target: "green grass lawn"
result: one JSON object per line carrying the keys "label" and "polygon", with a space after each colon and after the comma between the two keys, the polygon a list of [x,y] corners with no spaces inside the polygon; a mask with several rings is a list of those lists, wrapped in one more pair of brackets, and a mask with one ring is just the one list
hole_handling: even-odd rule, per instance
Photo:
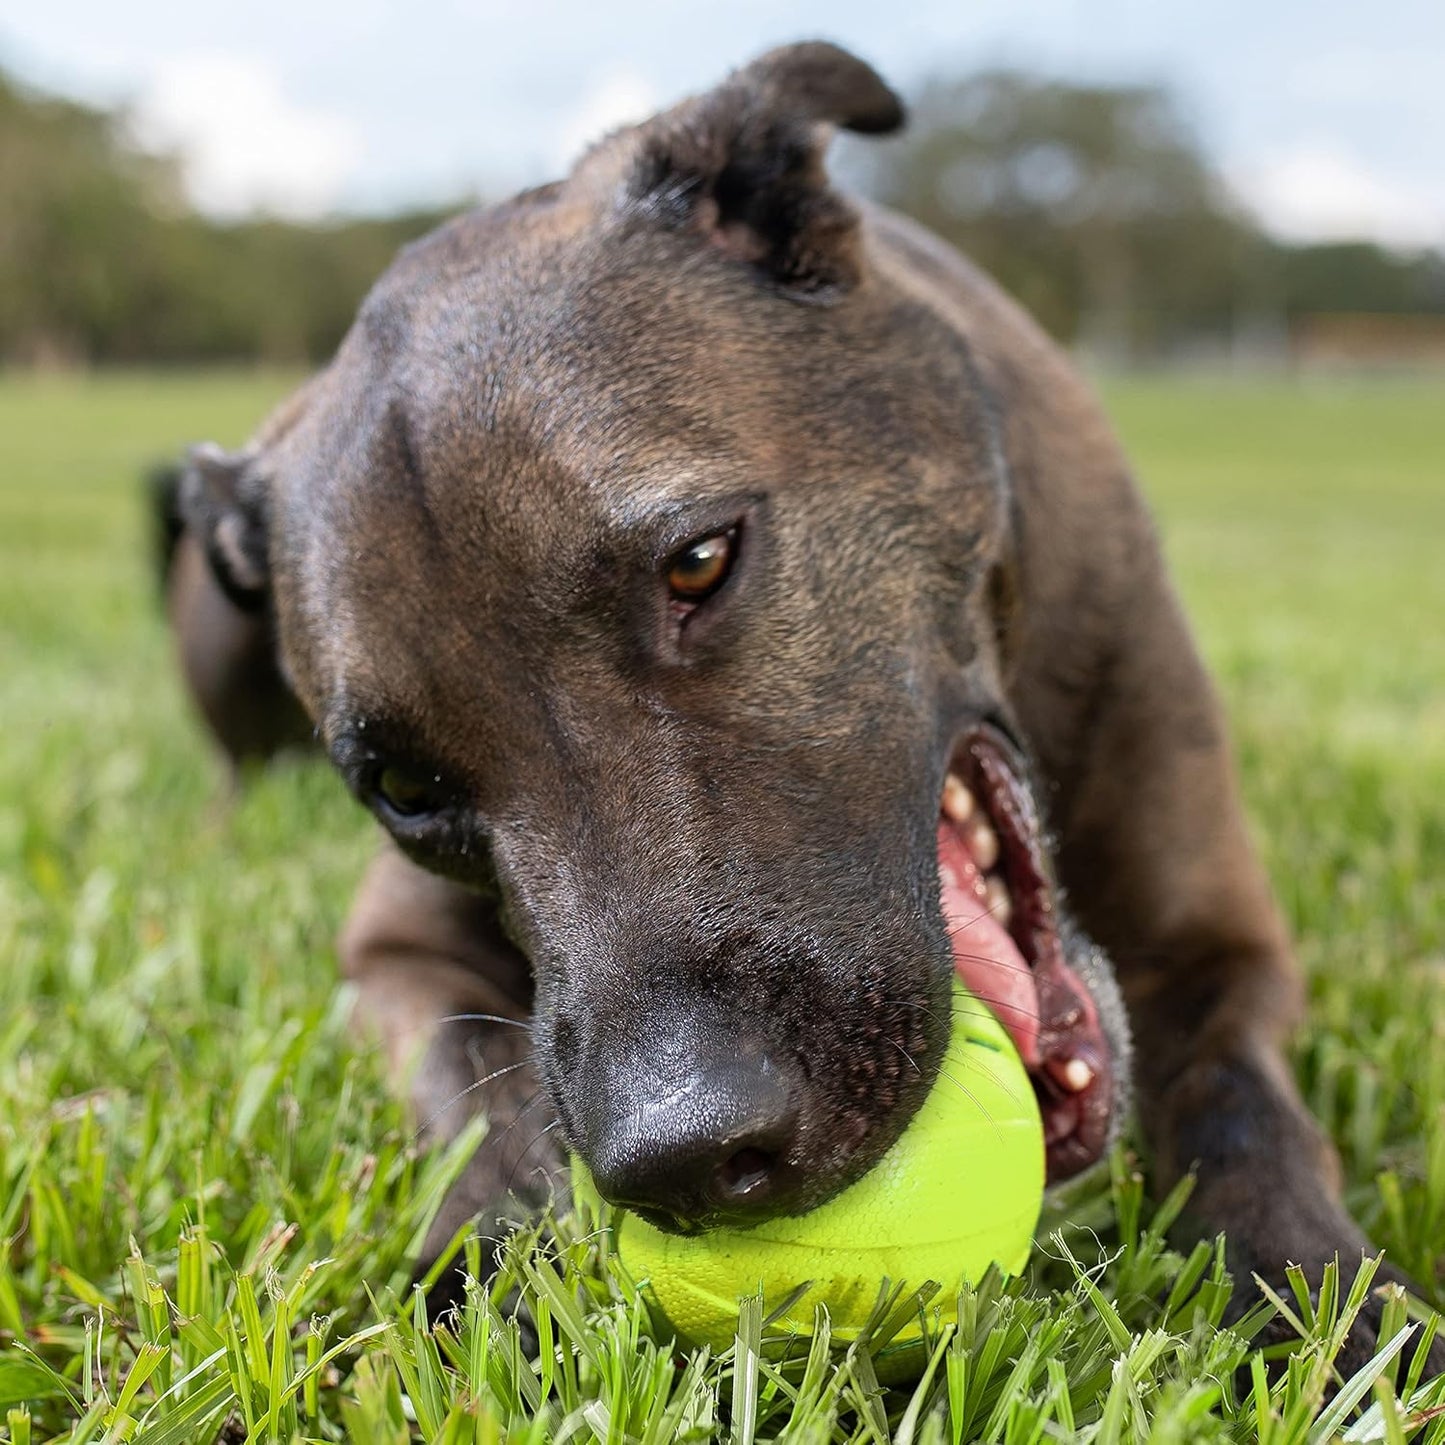
{"label": "green grass lawn", "polygon": [[[290,378],[262,375],[0,381],[0,1440],[151,1441],[729,1440],[1191,1439],[1445,1439],[1445,1384],[1421,1381],[1418,1323],[1393,1356],[1326,1406],[1332,1358],[1354,1297],[1348,1268],[1316,1313],[1290,1299],[1306,1338],[1294,1363],[1265,1376],[1246,1339],[1217,1327],[1229,1289],[1212,1247],[1172,1254],[1123,1154],[1021,1280],[966,1292],[922,1389],[879,1390],[866,1348],[783,1359],[746,1308],[734,1349],[694,1359],[649,1341],[643,1312],[594,1239],[567,1231],[553,1252],[519,1239],[491,1293],[475,1291],[454,1328],[431,1331],[408,1290],[408,1255],[457,1159],[419,1159],[374,1059],[350,1030],[330,944],[370,845],[369,825],[319,765],[277,768],[230,806],[178,689],[156,603],[137,479],[143,464],[192,438],[239,442]],[[1116,382],[1108,398],[1158,511],[1179,580],[1230,705],[1256,829],[1309,971],[1314,1017],[1295,1057],[1307,1097],[1341,1147],[1351,1208],[1390,1255],[1445,1300],[1445,406],[1430,384]],[[526,1294],[544,1348],[534,1361],[510,1315],[517,1287]],[[1406,1330],[1406,1303],[1394,1299],[1386,1335]]]}

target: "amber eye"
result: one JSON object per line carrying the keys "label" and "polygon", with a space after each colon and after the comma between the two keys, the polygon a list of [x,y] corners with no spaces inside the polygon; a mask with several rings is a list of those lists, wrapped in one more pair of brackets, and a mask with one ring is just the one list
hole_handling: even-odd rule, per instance
{"label": "amber eye", "polygon": [[737,528],[694,542],[675,555],[669,562],[666,578],[669,589],[675,601],[687,604],[699,603],[717,590],[726,579],[733,563],[736,547]]}
{"label": "amber eye", "polygon": [[414,769],[399,765],[388,765],[378,769],[373,782],[373,792],[384,809],[402,818],[414,818],[437,811],[445,804],[440,778],[424,774]]}

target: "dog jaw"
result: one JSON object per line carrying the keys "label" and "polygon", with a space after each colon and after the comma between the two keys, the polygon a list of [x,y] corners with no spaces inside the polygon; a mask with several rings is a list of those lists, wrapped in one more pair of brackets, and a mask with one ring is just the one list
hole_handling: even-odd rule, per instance
{"label": "dog jaw", "polygon": [[1061,1182],[1097,1162],[1117,1128],[1116,1055],[1122,1050],[1122,1016],[1111,1019],[1069,957],[1037,812],[1009,748],[992,729],[976,729],[959,745],[941,791],[938,833],[940,897],[958,975],[971,992],[1001,1018],[1028,1068],[1044,1119],[1050,1183]]}

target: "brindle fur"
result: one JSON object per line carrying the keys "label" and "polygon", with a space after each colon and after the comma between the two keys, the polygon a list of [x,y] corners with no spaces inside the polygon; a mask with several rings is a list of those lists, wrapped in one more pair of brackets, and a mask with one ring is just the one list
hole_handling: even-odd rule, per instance
{"label": "brindle fur", "polygon": [[[204,454],[191,470],[176,612],[188,676],[224,743],[229,681],[209,642],[250,658],[279,634],[279,669],[349,777],[369,751],[426,761],[466,802],[452,824],[387,846],[367,877],[341,942],[342,964],[432,1134],[448,1137],[478,1107],[493,1127],[434,1237],[551,1167],[558,1131],[586,1154],[606,1117],[642,1089],[664,1089],[677,1058],[742,1042],[798,1057],[803,1161],[783,1203],[801,1209],[863,1170],[905,1124],[937,1068],[951,960],[936,897],[934,831],[941,781],[957,739],[974,720],[991,718],[1026,746],[1073,915],[1113,959],[1136,1037],[1133,1092],[1160,1188],[1197,1164],[1196,1228],[1226,1231],[1233,1267],[1278,1279],[1290,1260],[1316,1275],[1338,1251],[1349,1270],[1367,1244],[1340,1205],[1335,1157],[1299,1101],[1280,1047],[1301,1013],[1301,981],[1243,819],[1221,713],[1170,587],[1152,525],[1097,402],[1064,356],[996,286],[945,245],[898,216],[850,205],[829,188],[820,159],[830,125],[886,131],[901,119],[896,99],[862,62],[826,45],[776,51],[702,97],[604,141],[564,181],[458,220],[405,251],[372,293],[335,360],[236,458]],[[747,512],[740,572],[679,646],[657,597],[659,556]],[[439,1021],[465,1012],[532,1024]]]}

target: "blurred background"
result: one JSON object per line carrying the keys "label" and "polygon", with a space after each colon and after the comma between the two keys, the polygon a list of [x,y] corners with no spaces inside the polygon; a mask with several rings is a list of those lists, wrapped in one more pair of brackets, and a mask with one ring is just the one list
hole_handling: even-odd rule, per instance
{"label": "blurred background", "polygon": [[970,252],[1062,339],[1104,365],[1295,369],[1445,367],[1445,7],[1433,0],[1279,0],[1178,8],[1132,0],[990,0],[886,6],[854,0],[686,6],[637,0],[494,3],[256,0],[243,6],[179,6],[163,0],[50,0],[43,5],[0,2],[0,360],[14,367],[77,368],[114,363],[315,362],[333,350],[364,290],[400,244],[454,210],[560,173],[589,139],[699,89],[769,45],[816,34],[841,41],[873,62],[912,102],[912,126],[896,143],[840,142],[835,165],[852,185],[914,214]]}
{"label": "blurred background", "polygon": [[[731,0],[725,4],[318,0],[0,0],[0,1445],[10,1403],[33,1392],[17,1341],[51,1370],[32,1438],[62,1439],[74,1381],[146,1380],[131,1420],[200,1356],[130,1371],[136,1350],[153,1350],[152,1286],[214,1247],[213,1303],[241,1298],[230,1270],[265,1271],[267,1319],[347,1320],[399,1270],[426,1192],[408,1161],[414,1139],[337,993],[333,944],[376,831],[322,760],[287,760],[232,795],[181,690],[165,621],[146,469],[203,437],[234,447],[342,336],[364,291],[400,244],[458,208],[560,173],[594,136],[702,88],[772,44],[828,36],[869,58],[912,102],[913,127],[886,145],[839,141],[833,163],[850,184],[911,211],[973,254],[1088,363],[1159,522],[1171,569],[1227,706],[1256,835],[1310,984],[1309,1024],[1292,1053],[1305,1098],[1342,1153],[1347,1202],[1372,1239],[1445,1305],[1445,148],[1445,4],[1438,0],[1089,0]],[[1099,1197],[1069,1245],[1134,1327],[1161,1341],[1183,1318],[1143,1276]],[[1193,1332],[1179,1364],[1154,1364],[1130,1396],[1203,1434],[1197,1360],[1225,1358]],[[320,1385],[333,1422],[365,1370]],[[271,1261],[308,1293],[280,1316]],[[409,1324],[367,1345],[374,1382],[389,1341],[414,1338]]]}

